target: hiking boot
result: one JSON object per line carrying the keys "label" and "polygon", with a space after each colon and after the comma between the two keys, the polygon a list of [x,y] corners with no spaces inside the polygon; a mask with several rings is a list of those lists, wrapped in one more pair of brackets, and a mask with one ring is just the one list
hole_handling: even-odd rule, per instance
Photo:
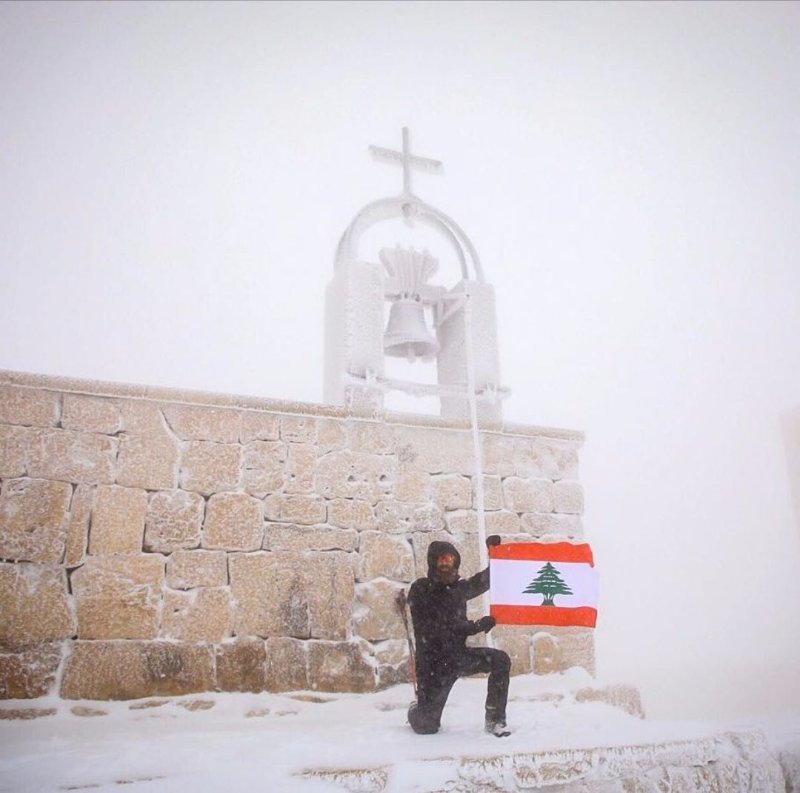
{"label": "hiking boot", "polygon": [[512,733],[508,728],[505,719],[497,719],[487,718],[485,722],[485,732],[486,732],[497,737],[506,737]]}

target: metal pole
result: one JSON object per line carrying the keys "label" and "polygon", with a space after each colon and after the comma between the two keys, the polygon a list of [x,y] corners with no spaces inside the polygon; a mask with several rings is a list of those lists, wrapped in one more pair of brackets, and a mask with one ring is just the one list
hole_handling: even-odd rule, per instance
{"label": "metal pole", "polygon": [[[464,308],[465,324],[465,347],[467,371],[468,399],[470,410],[474,464],[476,506],[478,527],[479,549],[481,568],[487,567],[489,562],[486,541],[485,508],[482,454],[478,423],[475,371],[472,331],[472,296],[467,292]],[[490,608],[490,600],[488,591],[481,597],[484,613],[488,615]],[[494,642],[491,633],[486,633],[486,640],[487,646],[494,647]]]}

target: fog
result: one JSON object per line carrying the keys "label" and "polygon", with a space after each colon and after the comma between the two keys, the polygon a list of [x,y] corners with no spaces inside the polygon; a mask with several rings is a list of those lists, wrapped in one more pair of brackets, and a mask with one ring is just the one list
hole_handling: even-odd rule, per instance
{"label": "fog", "polygon": [[339,236],[364,203],[401,191],[400,168],[370,159],[368,144],[399,148],[401,126],[410,126],[413,152],[445,161],[444,174],[414,173],[413,191],[457,220],[476,246],[497,298],[502,378],[513,392],[504,409],[507,420],[585,430],[580,472],[586,493],[585,527],[601,571],[600,615],[596,635],[599,676],[639,685],[651,717],[735,716],[800,709],[800,230],[800,5],[787,3],[134,3],[41,3],[1,3],[0,9],[0,369],[322,402],[323,298]]}

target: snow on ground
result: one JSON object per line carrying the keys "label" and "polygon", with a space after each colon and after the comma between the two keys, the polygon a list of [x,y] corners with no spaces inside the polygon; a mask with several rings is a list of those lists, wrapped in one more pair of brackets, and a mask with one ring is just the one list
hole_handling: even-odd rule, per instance
{"label": "snow on ground", "polygon": [[[407,685],[372,694],[207,694],[130,702],[69,702],[56,699],[6,702],[1,708],[53,707],[56,714],[32,720],[0,720],[0,791],[18,792],[75,790],[118,791],[123,783],[147,793],[201,793],[205,791],[340,791],[329,781],[297,776],[303,770],[323,768],[348,769],[391,766],[386,791],[405,793],[435,787],[442,766],[428,761],[434,758],[491,755],[572,748],[590,748],[706,738],[729,728],[764,727],[785,768],[793,768],[797,775],[794,790],[800,790],[800,715],[771,723],[649,722],[597,701],[578,703],[569,692],[596,682],[577,669],[568,674],[548,677],[526,676],[512,678],[509,723],[515,734],[501,740],[482,732],[485,678],[461,680],[455,686],[443,718],[443,730],[434,736],[416,736],[407,725],[405,714],[413,693]],[[106,712],[103,716],[76,715],[75,708]]]}

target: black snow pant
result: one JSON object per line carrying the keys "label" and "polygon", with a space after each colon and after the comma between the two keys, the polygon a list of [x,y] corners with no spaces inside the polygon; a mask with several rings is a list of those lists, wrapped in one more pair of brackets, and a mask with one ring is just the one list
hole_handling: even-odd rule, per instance
{"label": "black snow pant", "polygon": [[492,721],[505,721],[511,661],[508,654],[500,650],[489,648],[466,648],[458,657],[454,670],[442,676],[435,675],[427,676],[418,674],[417,702],[410,707],[408,714],[409,722],[415,732],[421,734],[429,734],[437,732],[440,727],[441,716],[452,686],[459,677],[488,672],[486,707],[486,718]]}

